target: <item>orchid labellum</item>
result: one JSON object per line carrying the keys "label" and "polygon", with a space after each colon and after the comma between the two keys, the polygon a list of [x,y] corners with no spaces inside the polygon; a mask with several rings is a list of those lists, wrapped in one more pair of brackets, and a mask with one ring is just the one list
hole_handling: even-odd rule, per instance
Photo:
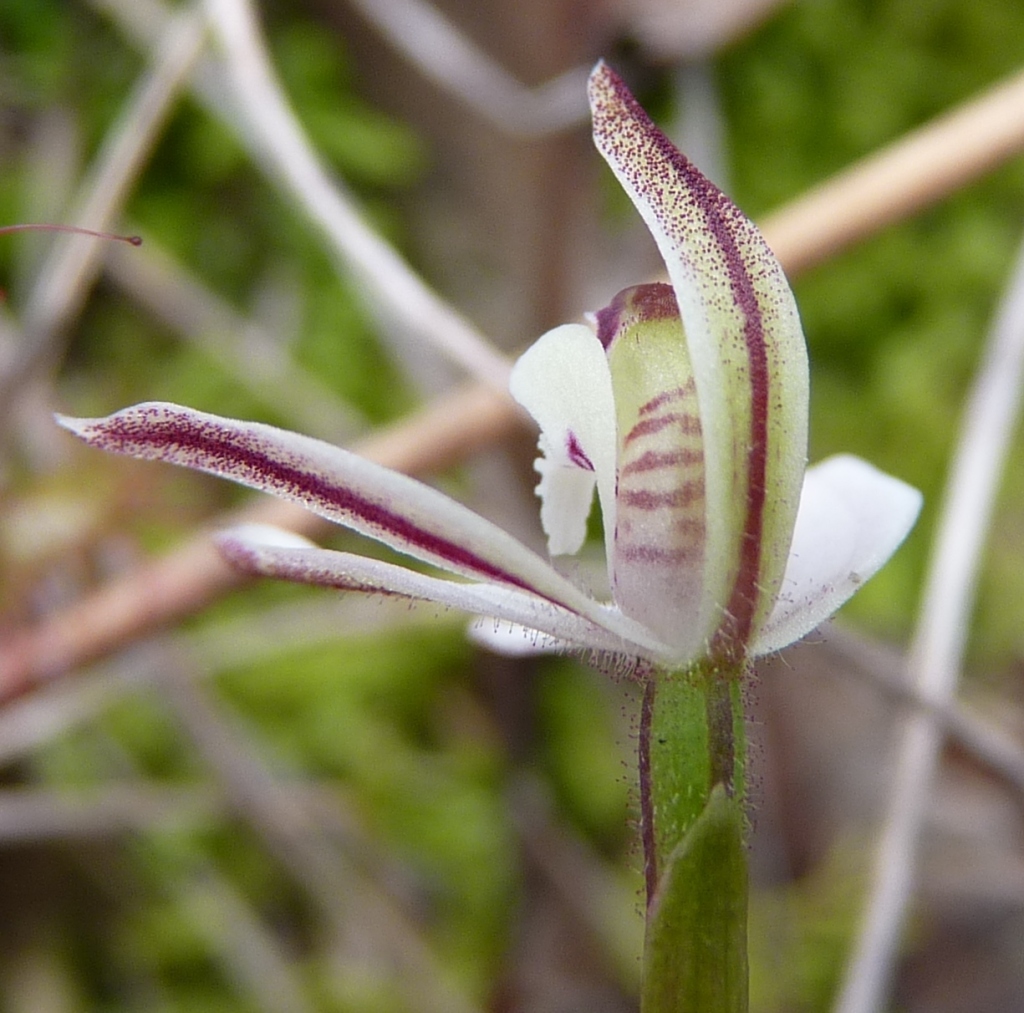
{"label": "orchid labellum", "polygon": [[[226,557],[250,572],[347,590],[436,602],[533,635],[542,647],[593,652],[640,674],[647,685],[640,743],[641,803],[650,910],[647,959],[656,969],[676,946],[678,907],[706,894],[713,909],[691,915],[703,933],[721,915],[725,950],[743,949],[732,908],[722,915],[723,896],[745,910],[745,877],[708,872],[706,855],[732,855],[742,865],[742,812],[727,800],[741,794],[736,688],[751,658],[783,648],[820,624],[887,560],[913,525],[921,503],[918,492],[851,456],[836,457],[806,470],[808,375],[806,349],[794,298],[777,260],[753,224],[665,138],[613,72],[600,63],[589,80],[595,143],[647,223],[663,255],[671,284],[643,284],[620,293],[589,325],[571,323],[546,333],[520,359],[512,372],[511,393],[540,424],[541,516],[552,556],[580,549],[595,488],[602,511],[611,601],[597,601],[510,535],[451,499],[420,483],[322,442],[263,425],[230,420],[167,404],[146,403],[98,420],[61,419],[61,423],[95,447],[203,470],[288,499],[458,578],[436,576],[347,553],[323,550],[283,531],[247,528],[219,536]],[[645,992],[645,1009],[688,1008],[667,997],[693,987],[697,1009],[742,1008],[746,998],[710,999],[700,989],[743,977],[698,955],[687,972],[674,957]],[[687,734],[702,742],[698,764],[657,749]],[[677,687],[663,725],[654,706],[654,687]]]}

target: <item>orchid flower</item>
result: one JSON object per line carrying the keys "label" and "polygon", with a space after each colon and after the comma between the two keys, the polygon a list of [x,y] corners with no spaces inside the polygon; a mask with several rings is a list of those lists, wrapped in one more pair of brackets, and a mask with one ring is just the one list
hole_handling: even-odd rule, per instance
{"label": "orchid flower", "polygon": [[314,439],[264,425],[227,419],[168,404],[146,402],[103,419],[59,419],[86,441],[105,450],[194,467],[282,497],[464,580],[434,576],[358,555],[321,549],[287,532],[246,527],[219,535],[220,548],[233,563],[253,573],[347,590],[435,602],[540,634],[543,646],[596,652],[627,668],[678,670],[703,657],[739,660],[775,651],[809,632],[838,608],[894,551],[914,522],[921,501],[918,492],[853,457],[841,456],[805,471],[808,388],[806,350],[794,300],[780,266],[755,227],[656,128],[614,72],[600,63],[589,81],[596,144],[644,218],[663,255],[671,282],[628,289],[596,316],[596,328],[572,323],[546,333],[522,356],[512,372],[511,393],[540,423],[542,520],[553,556],[580,549],[595,486],[603,516],[611,601],[597,601],[508,533],[424,484]]}
{"label": "orchid flower", "polygon": [[206,471],[290,500],[447,573],[441,576],[349,553],[325,550],[289,532],[251,525],[221,534],[218,543],[228,559],[248,572],[351,591],[436,603],[483,617],[489,640],[589,653],[605,666],[637,674],[644,687],[638,737],[641,825],[648,899],[642,1011],[746,1010],[746,881],[742,691],[750,660],[800,639],[840,607],[889,557],[912,527],[922,502],[919,492],[852,456],[837,456],[806,470],[809,366],[794,298],[778,262],[754,225],[661,134],[613,71],[600,63],[589,80],[595,143],[643,217],[663,256],[671,284],[644,284],[621,293],[588,324],[568,324],[546,333],[515,363],[510,393],[539,423],[541,519],[552,557],[579,551],[596,489],[602,512],[610,600],[598,600],[508,533],[433,488],[313,438],[160,403],[141,404],[102,419],[59,419],[64,426],[98,448]]}

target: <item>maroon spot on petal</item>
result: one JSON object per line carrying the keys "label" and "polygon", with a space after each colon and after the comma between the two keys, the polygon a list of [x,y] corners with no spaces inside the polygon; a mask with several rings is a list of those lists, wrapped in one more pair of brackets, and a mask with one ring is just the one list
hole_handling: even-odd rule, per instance
{"label": "maroon spot on petal", "polygon": [[624,330],[640,323],[679,318],[679,309],[673,288],[667,284],[659,282],[632,286],[619,292],[608,306],[596,313],[598,338],[607,351],[613,342]]}
{"label": "maroon spot on petal", "polygon": [[570,430],[567,435],[566,446],[567,454],[572,463],[581,468],[592,472],[595,470],[592,463],[580,444],[575,433]]}
{"label": "maroon spot on petal", "polygon": [[615,336],[619,333],[621,316],[624,308],[623,301],[624,292],[620,292],[607,307],[599,310],[595,315],[597,323],[597,336],[603,347],[608,351]]}
{"label": "maroon spot on petal", "polygon": [[638,285],[626,291],[630,294],[629,303],[637,322],[646,322],[667,319],[679,319],[680,315],[674,290],[671,285],[659,282]]}

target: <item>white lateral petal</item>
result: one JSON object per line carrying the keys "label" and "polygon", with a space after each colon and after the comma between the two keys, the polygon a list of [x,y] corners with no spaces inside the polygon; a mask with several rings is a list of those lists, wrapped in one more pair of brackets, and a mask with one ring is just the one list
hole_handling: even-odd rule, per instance
{"label": "white lateral petal", "polygon": [[551,554],[576,553],[584,541],[594,481],[598,488],[606,533],[614,532],[615,517],[616,417],[611,381],[605,350],[593,332],[582,324],[566,324],[545,333],[517,361],[510,376],[510,393],[536,420],[541,430],[545,461],[537,463],[543,479],[538,489],[543,501],[542,519]]}
{"label": "white lateral petal", "polygon": [[[107,451],[173,463],[205,471],[300,504],[326,518],[377,539],[406,554],[461,575],[525,589],[583,614],[603,614],[604,610],[511,535],[450,498],[424,484],[327,443],[267,425],[228,419],[167,403],[139,404],[102,419],[75,419],[58,416],[58,422],[87,442]],[[624,635],[629,635],[626,617],[615,617]]]}
{"label": "white lateral petal", "polygon": [[243,523],[230,528],[230,535],[234,538],[242,540],[249,544],[284,548],[305,549],[314,549],[319,547],[313,541],[296,533],[274,525],[259,523]]}
{"label": "white lateral petal", "polygon": [[919,491],[850,454],[832,457],[807,470],[791,550],[780,593],[768,620],[754,638],[751,654],[760,655],[778,650],[806,635],[834,613],[890,558],[914,525],[923,500]]}
{"label": "white lateral petal", "polygon": [[467,612],[513,623],[580,647],[644,657],[653,656],[649,649],[631,642],[586,619],[543,598],[492,583],[461,583],[424,574],[381,561],[352,554],[317,548],[296,548],[273,544],[262,537],[252,541],[243,527],[217,535],[218,546],[231,563],[250,573],[347,591],[403,597],[416,601],[428,601]]}
{"label": "white lateral petal", "polygon": [[549,636],[529,627],[492,618],[479,617],[471,621],[467,628],[467,635],[472,642],[493,653],[508,657],[521,658],[563,654],[578,650],[578,646]]}
{"label": "white lateral petal", "polygon": [[594,473],[576,466],[562,464],[547,448],[548,440],[542,435],[539,442],[542,455],[534,463],[540,478],[535,490],[541,501],[540,515],[542,527],[547,536],[548,550],[551,555],[576,554],[586,540],[587,522],[593,501],[596,478]]}

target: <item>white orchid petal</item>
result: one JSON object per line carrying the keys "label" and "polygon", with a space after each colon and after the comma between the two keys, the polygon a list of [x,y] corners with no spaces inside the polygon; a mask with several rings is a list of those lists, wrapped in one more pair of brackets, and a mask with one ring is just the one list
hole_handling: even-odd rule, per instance
{"label": "white orchid petal", "polygon": [[235,538],[242,539],[248,543],[283,548],[306,549],[315,549],[319,547],[313,541],[301,535],[278,526],[260,523],[247,523],[237,525],[229,529],[230,535]]}
{"label": "white orchid petal", "polygon": [[543,499],[542,520],[552,554],[575,553],[584,541],[594,482],[598,488],[607,541],[614,530],[616,452],[615,405],[605,351],[595,334],[582,324],[566,324],[545,333],[519,358],[512,371],[509,390],[514,398],[535,418],[542,432],[543,463],[538,464],[543,478],[538,490]]}
{"label": "white orchid petal", "polygon": [[651,121],[622,82],[605,64],[598,64],[589,80],[595,143],[648,225],[665,261],[680,310],[696,385],[704,441],[707,524],[702,602],[696,625],[713,635],[712,653],[741,654],[770,608],[783,574],[797,508],[806,456],[808,385],[806,350],[795,303],[782,269],[754,225],[670,143]]}
{"label": "white orchid petal", "polygon": [[514,658],[533,658],[555,655],[572,655],[581,656],[597,669],[619,678],[629,678],[637,673],[639,656],[605,651],[589,645],[583,645],[549,636],[538,631],[518,624],[484,618],[472,620],[467,629],[467,635],[472,642],[493,653]]}
{"label": "white orchid petal", "polygon": [[541,523],[548,540],[548,550],[551,555],[575,554],[582,546],[586,538],[588,518],[593,501],[596,478],[594,473],[575,466],[562,464],[545,450],[547,441],[543,436],[540,441],[542,455],[534,464],[540,478],[536,491],[541,500]]}
{"label": "white orchid petal", "polygon": [[759,655],[778,650],[806,635],[834,613],[890,558],[914,525],[923,500],[919,491],[852,455],[837,455],[807,470],[789,561],[775,607],[752,644],[752,654]]}
{"label": "white orchid petal", "polygon": [[178,464],[214,474],[303,505],[317,514],[379,540],[407,554],[460,575],[507,584],[544,596],[578,612],[600,608],[544,561],[502,529],[429,486],[322,441],[262,424],[227,419],[174,405],[154,402],[130,407],[101,420],[58,417],[59,422],[87,442],[108,451]]}
{"label": "white orchid petal", "polygon": [[579,645],[555,638],[521,624],[481,617],[470,622],[467,628],[467,635],[472,642],[493,653],[512,658],[523,658],[565,654],[579,649]]}
{"label": "white orchid petal", "polygon": [[262,537],[252,540],[243,527],[217,535],[217,542],[222,552],[233,564],[249,573],[346,591],[402,597],[414,601],[431,602],[470,613],[517,624],[572,644],[611,652],[650,657],[649,651],[544,598],[491,583],[461,583],[416,572],[400,566],[352,554],[317,548],[283,546],[271,543]]}

